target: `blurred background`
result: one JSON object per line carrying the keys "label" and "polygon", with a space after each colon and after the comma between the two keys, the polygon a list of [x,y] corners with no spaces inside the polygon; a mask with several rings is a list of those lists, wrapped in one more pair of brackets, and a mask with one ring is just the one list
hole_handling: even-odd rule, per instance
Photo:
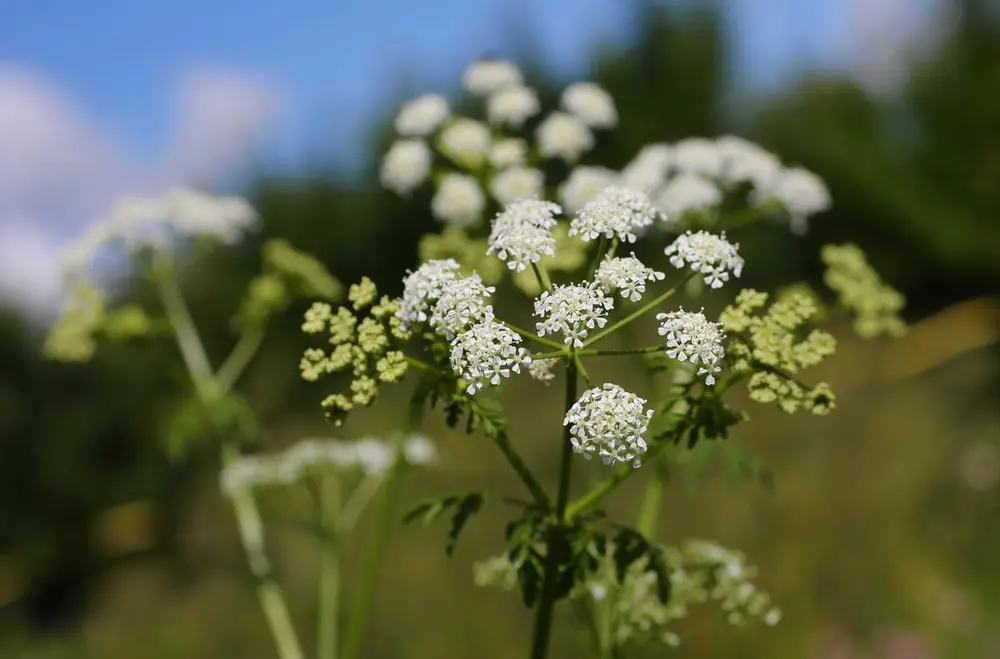
{"label": "blurred background", "polygon": [[[834,210],[815,218],[803,239],[767,226],[739,236],[748,265],[741,284],[770,288],[794,280],[818,281],[818,247],[831,241],[856,241],[887,280],[907,295],[911,334],[897,342],[861,342],[836,325],[842,347],[822,376],[839,392],[838,409],[828,418],[793,417],[744,402],[754,419],[736,434],[777,473],[773,490],[711,472],[697,488],[678,478],[667,490],[660,528],[667,543],[699,535],[745,551],[786,616],[778,627],[739,632],[711,619],[675,653],[680,657],[769,657],[775,659],[983,659],[1000,656],[1000,3],[990,0],[735,0],[660,2],[630,0],[314,1],[39,2],[4,0],[0,34],[0,637],[0,658],[273,657],[225,502],[218,495],[212,451],[196,451],[181,463],[167,459],[162,443],[182,394],[159,368],[171,343],[105,346],[87,367],[44,363],[38,350],[60,296],[57,251],[120,194],[152,192],[179,183],[248,196],[265,219],[260,237],[201,264],[189,296],[217,360],[229,349],[227,324],[242,288],[259,267],[259,244],[276,235],[314,253],[345,283],[366,274],[392,287],[415,261],[418,236],[437,229],[424,198],[407,203],[378,188],[376,170],[398,103],[423,91],[460,97],[459,76],[470,61],[488,53],[517,61],[546,98],[574,80],[595,80],[614,94],[623,123],[599,143],[600,164],[620,168],[646,143],[734,132],[818,173],[831,188]],[[398,528],[389,546],[364,657],[523,657],[531,624],[517,597],[473,587],[470,563],[501,550],[501,505],[474,520],[451,560],[443,557],[441,529]],[[279,447],[308,434],[329,434],[318,407],[324,388],[300,382],[296,365],[305,341],[298,306],[276,325],[243,388],[261,414],[266,446]],[[485,439],[449,434],[438,418],[429,427],[444,455],[441,468],[407,478],[405,498],[483,485],[513,493],[517,487]],[[271,542],[298,620],[311,625],[315,550],[306,538],[279,531]],[[514,423],[516,442],[549,477],[556,471],[557,446],[523,420]],[[396,427],[398,402],[388,397],[342,429],[351,438]],[[557,406],[560,393],[512,388],[507,405]],[[631,515],[641,492],[636,481],[612,498],[611,510]],[[582,656],[562,618],[553,656]]]}

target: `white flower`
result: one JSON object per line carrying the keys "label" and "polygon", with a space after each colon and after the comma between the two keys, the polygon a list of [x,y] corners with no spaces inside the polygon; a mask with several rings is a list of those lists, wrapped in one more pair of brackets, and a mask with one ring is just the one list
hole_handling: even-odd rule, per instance
{"label": "white flower", "polygon": [[485,196],[478,182],[474,177],[462,174],[451,173],[446,175],[441,182],[431,202],[431,208],[435,217],[451,225],[463,227],[476,223],[479,219],[486,202]]}
{"label": "white flower", "polygon": [[569,176],[558,188],[559,199],[568,214],[576,213],[603,190],[615,182],[615,173],[609,169],[603,167],[582,165],[573,169]]}
{"label": "white flower", "polygon": [[657,206],[666,216],[668,220],[675,221],[680,220],[684,214],[690,211],[701,211],[718,205],[722,199],[722,194],[715,183],[697,174],[682,173],[668,181],[656,197]]}
{"label": "white flower", "polygon": [[521,336],[501,323],[496,322],[491,317],[475,325],[453,338],[451,345],[450,361],[453,370],[469,383],[467,391],[471,396],[488,384],[498,386],[502,378],[509,378],[512,373],[520,373],[521,367],[529,365],[531,361],[527,351],[519,345],[522,340]]}
{"label": "white flower", "polygon": [[571,85],[564,90],[561,101],[563,109],[578,117],[589,126],[596,128],[612,128],[618,123],[618,117],[613,98],[607,91],[595,83],[587,82],[579,82]]}
{"label": "white flower", "polygon": [[534,302],[535,316],[544,319],[535,325],[539,336],[561,333],[566,344],[581,347],[590,330],[604,327],[607,322],[607,314],[614,306],[613,298],[606,296],[602,290],[593,284],[584,283],[572,285],[555,285],[551,291],[545,291]]}
{"label": "white flower", "polygon": [[830,195],[823,181],[815,174],[805,169],[796,167],[782,170],[759,191],[756,197],[760,200],[776,199],[783,204],[791,217],[791,227],[794,232],[801,235],[807,228],[806,220],[809,216],[829,209],[832,205]]}
{"label": "white flower", "polygon": [[461,164],[471,167],[476,167],[481,163],[488,153],[492,144],[492,140],[489,127],[481,122],[462,117],[458,118],[446,125],[439,135],[439,147],[443,153]]}
{"label": "white flower", "polygon": [[679,311],[658,314],[656,318],[661,321],[658,333],[666,338],[667,355],[682,362],[687,361],[694,365],[701,365],[696,374],[706,376],[705,381],[709,386],[715,383],[714,374],[721,370],[717,363],[724,358],[724,349],[722,343],[725,338],[721,323],[710,322],[701,312],[685,312],[682,307]]}
{"label": "white flower", "polygon": [[522,199],[542,196],[544,184],[544,175],[540,170],[522,166],[515,166],[504,170],[495,175],[490,185],[490,190],[493,196],[502,204],[507,204]]}
{"label": "white flower", "polygon": [[373,438],[367,438],[356,441],[353,446],[354,456],[354,461],[366,474],[379,474],[384,472],[391,466],[395,459],[395,450],[383,442]]}
{"label": "white flower", "polygon": [[380,179],[383,186],[401,195],[406,195],[426,181],[430,173],[432,158],[431,149],[420,139],[404,139],[396,142],[391,146],[385,155],[380,172]]}
{"label": "white flower", "polygon": [[503,169],[517,165],[521,165],[525,163],[527,156],[528,147],[526,142],[522,139],[516,138],[506,138],[498,141],[493,144],[488,155],[489,162],[494,168]]}
{"label": "white flower", "polygon": [[180,234],[191,236],[208,236],[227,244],[233,244],[239,241],[243,235],[256,227],[259,219],[247,200],[237,197],[216,197],[193,190],[181,188],[170,189],[159,203],[162,204],[161,217],[136,218],[163,222]]}
{"label": "white flower", "polygon": [[400,135],[422,137],[434,132],[450,115],[450,110],[448,102],[443,96],[436,94],[428,94],[410,101],[403,106],[396,118],[394,125],[396,130]]}
{"label": "white flower", "polygon": [[526,120],[536,115],[540,110],[540,104],[536,91],[530,88],[521,86],[512,86],[503,88],[490,94],[487,100],[487,115],[490,123],[520,128]]}
{"label": "white flower", "polygon": [[633,254],[629,256],[605,259],[600,265],[594,277],[595,281],[605,292],[609,293],[617,289],[623,298],[633,301],[639,301],[645,290],[645,282],[660,281],[665,278],[664,273],[653,270],[640,262]]}
{"label": "white flower", "polygon": [[674,147],[674,164],[677,169],[683,172],[698,174],[709,177],[718,177],[722,170],[722,159],[718,148],[714,142],[705,138],[687,138],[676,143]]}
{"label": "white flower", "polygon": [[670,256],[670,263],[678,268],[689,267],[695,271],[705,275],[704,282],[714,288],[719,288],[730,278],[730,274],[740,278],[744,262],[738,253],[738,244],[731,244],[726,240],[724,231],[720,237],[704,231],[695,232],[687,231],[665,249],[665,254]]}
{"label": "white flower", "polygon": [[467,277],[445,281],[431,312],[430,324],[437,332],[443,334],[450,340],[469,326],[493,317],[492,305],[488,304],[490,295],[495,291],[495,287],[486,287],[477,273]]}
{"label": "white flower", "polygon": [[459,263],[452,258],[442,260],[432,260],[423,264],[414,272],[408,272],[403,281],[404,287],[400,308],[397,315],[404,328],[427,321],[428,317],[427,312],[432,304],[438,299],[445,284],[456,279],[460,268]]}
{"label": "white flower", "polygon": [[462,80],[464,87],[475,95],[484,96],[506,87],[522,85],[522,76],[520,70],[512,63],[501,60],[484,59],[472,63],[464,72]]}
{"label": "white flower", "polygon": [[539,152],[545,158],[560,158],[568,163],[575,163],[584,152],[588,151],[594,146],[594,138],[588,126],[580,119],[573,115],[558,111],[550,114],[537,128],[536,135]]}
{"label": "white flower", "polygon": [[563,425],[570,427],[571,441],[574,451],[589,459],[596,453],[607,466],[619,463],[631,463],[637,469],[641,464],[641,457],[648,449],[643,438],[654,411],[645,409],[646,400],[614,384],[606,383],[602,387],[589,389],[572,405],[565,416]]}
{"label": "white flower", "polygon": [[509,269],[519,272],[524,270],[533,263],[538,263],[543,256],[555,256],[556,241],[549,231],[558,223],[554,216],[563,212],[557,204],[536,199],[523,199],[510,204],[494,219],[488,240],[489,246],[487,254],[496,253],[499,259],[506,261]]}
{"label": "white flower", "polygon": [[617,238],[624,242],[633,242],[637,239],[636,230],[644,228],[652,224],[658,213],[645,193],[615,186],[610,186],[605,188],[593,199],[586,204],[570,223],[569,236],[579,235],[584,241],[591,241],[603,235],[607,238]]}
{"label": "white flower", "polygon": [[528,371],[531,378],[548,386],[554,379],[553,368],[557,360],[553,359],[535,359],[533,358],[528,366]]}
{"label": "white flower", "polygon": [[775,156],[758,145],[736,136],[723,136],[716,141],[717,148],[722,162],[720,175],[722,179],[732,182],[741,182],[748,181],[758,188],[774,178],[781,168],[780,160]]}
{"label": "white flower", "polygon": [[640,151],[626,166],[621,172],[619,178],[619,185],[651,194],[655,190],[661,186],[666,179],[668,173],[674,163],[675,155],[673,148],[666,144],[660,143],[645,145]]}
{"label": "white flower", "polygon": [[402,446],[403,456],[407,463],[414,465],[429,465],[436,461],[437,457],[437,450],[432,440],[424,435],[414,434],[407,437]]}

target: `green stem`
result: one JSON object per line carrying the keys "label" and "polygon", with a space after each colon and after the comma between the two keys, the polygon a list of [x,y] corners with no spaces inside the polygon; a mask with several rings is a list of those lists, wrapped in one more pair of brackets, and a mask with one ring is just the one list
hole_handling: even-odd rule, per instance
{"label": "green stem", "polygon": [[[554,512],[554,518],[549,526],[541,596],[535,624],[531,654],[531,659],[544,659],[547,655],[555,605],[559,562],[559,558],[556,554],[557,541],[566,517],[573,454],[570,430],[568,424],[564,429],[556,508]],[[567,365],[566,378],[565,409],[567,410],[576,402],[577,364],[575,358]]]}
{"label": "green stem", "polygon": [[764,218],[772,214],[781,210],[782,206],[780,202],[770,201],[756,207],[747,208],[730,214],[721,219],[719,225],[721,229],[726,231],[744,226]]}
{"label": "green stem", "polygon": [[583,379],[588,388],[593,386],[592,381],[581,360],[577,352],[573,357],[573,361],[575,364],[579,373]]}
{"label": "green stem", "polygon": [[433,366],[416,358],[404,354],[404,358],[408,365],[426,372],[434,372],[438,370]]}
{"label": "green stem", "polygon": [[600,238],[597,252],[589,270],[592,276],[596,273],[607,251],[608,241],[606,236],[602,234]]}
{"label": "green stem", "polygon": [[[609,478],[580,498],[567,506],[565,517],[567,522],[572,521],[575,517],[591,508],[620,485],[638,470],[630,464],[622,466]],[[662,440],[654,444],[644,456],[646,462],[654,458],[670,442]]]}
{"label": "green stem", "polygon": [[328,472],[323,474],[320,484],[320,526],[330,534],[330,539],[322,544],[322,549],[319,582],[317,632],[317,659],[337,659],[338,643],[340,572],[340,535],[337,531],[340,508],[340,489],[335,474]]}
{"label": "green stem", "polygon": [[664,483],[659,473],[654,473],[653,478],[647,481],[637,522],[637,530],[648,539],[652,540],[655,535],[664,488]]}
{"label": "green stem", "polygon": [[698,273],[691,271],[683,279],[674,286],[663,293],[653,300],[617,322],[607,327],[603,330],[593,335],[585,342],[584,346],[590,346],[604,337],[622,328],[656,307],[675,294],[678,289],[689,279]]}
{"label": "green stem", "polygon": [[170,323],[180,352],[195,387],[203,397],[212,398],[216,394],[215,379],[211,365],[195,325],[175,279],[169,274],[164,273],[156,275],[155,280],[163,307]]}
{"label": "green stem", "polygon": [[557,349],[561,349],[565,347],[564,344],[538,336],[532,332],[524,330],[506,321],[499,321],[509,329],[519,334],[524,338],[546,346]]}
{"label": "green stem", "polygon": [[551,510],[551,503],[547,495],[527,465],[513,447],[505,432],[499,432],[493,439],[504,456],[525,485],[538,505],[547,510]]}
{"label": "green stem", "polygon": [[229,356],[218,370],[216,381],[220,391],[225,392],[231,390],[246,369],[250,362],[257,353],[265,335],[263,327],[255,326],[245,331]]}
{"label": "green stem", "polygon": [[661,345],[649,346],[641,348],[615,349],[586,349],[577,351],[576,355],[580,357],[589,356],[610,356],[637,355],[653,353],[666,350],[665,345]]}
{"label": "green stem", "polygon": [[383,476],[376,474],[372,474],[367,476],[353,491],[341,510],[337,526],[338,533],[346,535],[353,529],[361,514],[375,495],[383,482]]}
{"label": "green stem", "polygon": [[532,268],[541,287],[546,291],[552,291],[552,285],[545,267],[539,263],[532,263]]}

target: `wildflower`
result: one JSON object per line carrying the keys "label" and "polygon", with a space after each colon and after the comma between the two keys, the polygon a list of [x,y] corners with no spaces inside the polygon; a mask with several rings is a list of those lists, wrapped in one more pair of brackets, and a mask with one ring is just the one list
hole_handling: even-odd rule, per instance
{"label": "wildflower", "polygon": [[604,291],[609,293],[614,290],[620,290],[622,298],[635,302],[640,300],[642,295],[645,291],[646,282],[659,281],[665,278],[664,273],[653,270],[640,262],[633,253],[631,256],[605,259],[600,265],[595,275],[595,281]]}
{"label": "wildflower", "polygon": [[634,158],[621,172],[619,178],[619,185],[651,194],[663,184],[675,160],[675,150],[667,144],[659,143],[645,145]]}
{"label": "wildflower", "polygon": [[439,147],[443,153],[457,162],[471,168],[478,167],[489,152],[492,142],[489,128],[483,123],[467,118],[458,118],[446,125],[439,135],[438,142]]}
{"label": "wildflower", "polygon": [[528,372],[531,378],[548,386],[554,379],[553,367],[557,361],[554,359],[538,359],[532,358],[528,366]]}
{"label": "wildflower", "polygon": [[575,163],[585,151],[589,151],[594,146],[594,138],[588,126],[579,118],[573,115],[558,111],[550,114],[537,128],[536,136],[539,152],[544,158],[559,158],[568,163]]}
{"label": "wildflower", "polygon": [[522,127],[526,120],[536,115],[540,110],[540,104],[536,91],[530,88],[521,86],[508,86],[490,94],[487,100],[487,115],[491,124],[507,125],[517,128]]}
{"label": "wildflower", "polygon": [[658,213],[644,193],[610,185],[582,208],[570,224],[570,236],[578,235],[585,241],[593,240],[603,235],[607,238],[617,238],[624,242],[635,242],[637,238],[635,231],[651,224]]}
{"label": "wildflower", "polygon": [[536,169],[522,166],[514,166],[499,172],[493,179],[490,185],[490,190],[495,199],[503,204],[507,204],[522,199],[541,196],[544,184],[544,177],[541,171]]}
{"label": "wildflower", "polygon": [[520,346],[523,337],[491,318],[486,318],[483,322],[473,325],[467,330],[459,334],[452,340],[450,358],[452,369],[463,379],[469,382],[467,391],[471,396],[488,384],[498,386],[502,378],[509,378],[512,373],[520,373],[521,367],[532,363],[527,350]]}
{"label": "wildflower", "polygon": [[696,174],[681,174],[669,180],[656,197],[657,208],[671,220],[678,220],[690,211],[701,211],[718,205],[722,199],[722,193],[714,183]]}
{"label": "wildflower", "polygon": [[702,312],[685,312],[682,307],[679,311],[658,314],[656,318],[661,322],[658,333],[666,338],[667,355],[682,362],[687,361],[694,365],[700,365],[696,375],[706,375],[705,383],[712,386],[715,382],[714,374],[721,370],[718,364],[725,355],[722,343],[725,337],[721,324],[708,321]]}
{"label": "wildflower", "polygon": [[513,64],[507,61],[488,59],[482,59],[471,64],[464,73],[462,78],[463,86],[474,95],[485,96],[507,87],[522,85],[522,76],[520,70]]}
{"label": "wildflower", "polygon": [[567,213],[576,213],[608,186],[612,185],[615,181],[615,173],[604,167],[582,165],[574,168],[567,178],[558,188],[558,197]]}
{"label": "wildflower", "polygon": [[445,281],[434,304],[430,318],[430,324],[438,332],[443,334],[450,340],[469,326],[493,317],[492,305],[488,304],[490,296],[496,288],[485,286],[477,273],[467,277]]}
{"label": "wildflower", "polygon": [[719,237],[705,231],[693,232],[687,231],[665,249],[665,254],[670,256],[670,263],[678,268],[690,267],[694,271],[705,275],[704,282],[714,288],[720,288],[730,277],[730,273],[739,278],[745,261],[738,255],[738,244],[731,244],[726,240],[724,231]]}
{"label": "wildflower", "polygon": [[486,202],[485,196],[477,180],[469,175],[451,173],[446,175],[441,182],[431,202],[432,213],[439,219],[451,225],[463,227],[471,225],[478,221]]}
{"label": "wildflower", "polygon": [[557,224],[556,215],[561,213],[561,208],[556,204],[536,199],[523,199],[509,204],[494,220],[488,241],[489,245],[488,254],[496,253],[497,257],[506,262],[509,269],[519,272],[524,270],[531,264],[539,262],[543,256],[554,256],[556,252],[556,241],[550,230]]}
{"label": "wildflower", "polygon": [[826,284],[836,293],[841,304],[855,314],[854,327],[859,336],[870,338],[883,334],[898,337],[906,332],[906,327],[899,315],[905,304],[905,297],[884,282],[868,262],[864,254],[855,244],[825,245],[821,252],[821,258],[828,267],[823,277]]}
{"label": "wildflower", "polygon": [[796,167],[782,170],[777,173],[754,194],[757,201],[777,200],[784,206],[791,218],[790,226],[793,232],[801,235],[806,232],[808,216],[830,209],[832,203],[828,190],[820,178],[808,170]]}
{"label": "wildflower", "polygon": [[755,188],[759,188],[767,184],[781,170],[781,164],[778,158],[758,145],[736,136],[724,136],[715,141],[721,160],[720,179],[736,183],[745,181],[753,184]]}
{"label": "wildflower", "polygon": [[578,117],[587,125],[594,128],[612,128],[618,123],[618,117],[613,98],[609,93],[597,84],[589,82],[574,83],[566,88],[562,96],[562,107],[568,112]]}
{"label": "wildflower", "polygon": [[515,138],[507,138],[494,142],[490,150],[488,156],[488,161],[494,168],[501,169],[505,169],[517,165],[522,165],[526,161],[528,148],[527,144],[523,139]]}
{"label": "wildflower", "polygon": [[534,302],[535,316],[544,319],[535,325],[539,336],[561,333],[566,344],[581,347],[590,330],[604,327],[607,322],[607,314],[614,306],[613,298],[606,296],[602,290],[593,284],[584,283],[571,285],[555,285],[551,291],[545,291]]}
{"label": "wildflower", "polygon": [[426,181],[430,173],[432,156],[429,148],[422,140],[411,138],[397,141],[389,148],[384,157],[380,172],[380,180],[383,186],[401,195],[407,195]]}
{"label": "wildflower", "polygon": [[405,327],[427,321],[429,317],[427,313],[433,303],[437,301],[445,284],[456,279],[460,268],[459,263],[453,259],[442,259],[429,261],[421,265],[416,271],[408,272],[403,281],[404,289],[400,307],[397,317]]}
{"label": "wildflower", "polygon": [[437,457],[437,450],[433,441],[425,435],[414,434],[407,437],[402,446],[403,456],[407,463],[413,465],[429,465],[436,461]]}
{"label": "wildflower", "polygon": [[708,177],[718,177],[722,170],[722,160],[719,150],[713,141],[703,138],[687,138],[676,143],[674,147],[674,166],[682,172],[702,175]]}
{"label": "wildflower", "polygon": [[571,441],[574,451],[589,459],[596,453],[606,465],[631,462],[636,469],[641,465],[641,455],[647,451],[647,445],[643,438],[654,411],[645,409],[646,400],[614,384],[608,383],[585,391],[566,413],[563,424],[570,427]]}
{"label": "wildflower", "polygon": [[405,104],[397,116],[394,125],[397,132],[403,136],[424,137],[435,131],[448,117],[450,113],[449,104],[443,96],[436,94],[427,94]]}

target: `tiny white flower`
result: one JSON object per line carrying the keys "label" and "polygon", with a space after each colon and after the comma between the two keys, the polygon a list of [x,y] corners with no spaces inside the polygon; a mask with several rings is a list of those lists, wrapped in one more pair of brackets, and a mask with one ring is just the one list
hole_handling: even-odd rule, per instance
{"label": "tiny white flower", "polygon": [[474,177],[462,174],[451,173],[446,175],[442,180],[431,202],[431,208],[434,216],[448,224],[461,227],[472,225],[478,221],[485,206],[486,199],[478,181]]}
{"label": "tiny white flower", "polygon": [[463,86],[471,93],[480,96],[484,96],[506,87],[522,85],[522,76],[518,67],[510,62],[502,60],[484,59],[472,63],[465,71],[462,78]]}
{"label": "tiny white flower", "polygon": [[522,165],[526,162],[528,148],[527,144],[523,139],[515,138],[506,138],[498,141],[493,144],[488,155],[489,162],[495,169],[505,169],[517,165]]}
{"label": "tiny white flower", "polygon": [[603,235],[607,238],[617,238],[623,242],[635,242],[637,238],[636,232],[652,224],[658,213],[645,193],[615,186],[610,186],[605,188],[582,208],[571,222],[569,232],[570,237],[578,235],[585,241],[595,240]]}
{"label": "tiny white flower", "polygon": [[426,181],[430,173],[432,158],[431,149],[420,139],[403,139],[394,143],[385,154],[380,172],[380,179],[383,186],[401,195],[406,195]]}
{"label": "tiny white flower", "polygon": [[418,434],[414,434],[407,437],[403,445],[403,456],[407,463],[414,465],[428,465],[433,463],[437,458],[437,450],[433,442],[428,437]]}
{"label": "tiny white flower", "polygon": [[490,295],[495,292],[495,288],[486,286],[477,273],[470,276],[444,281],[430,316],[430,324],[437,332],[445,335],[449,340],[472,325],[493,317],[493,309],[489,302]]}
{"label": "tiny white flower", "polygon": [[565,344],[577,347],[583,347],[583,341],[591,330],[602,328],[607,324],[607,315],[614,305],[614,300],[594,284],[582,283],[583,284],[557,285],[550,291],[543,292],[534,302],[535,316],[544,319],[535,325],[539,336],[550,334],[562,334]]}
{"label": "tiny white flower", "polygon": [[490,94],[487,100],[487,116],[491,124],[504,125],[519,128],[530,118],[538,114],[541,108],[537,93],[531,88],[520,86],[512,86],[500,89]]}
{"label": "tiny white flower", "polygon": [[557,223],[555,216],[563,212],[557,204],[536,199],[523,199],[507,205],[503,211],[494,219],[488,240],[489,246],[487,253],[492,254],[505,261],[509,269],[520,272],[534,263],[538,263],[543,256],[555,256],[556,242],[550,231]]}
{"label": "tiny white flower", "polygon": [[658,314],[656,318],[661,321],[658,333],[666,339],[667,355],[672,358],[699,366],[697,375],[705,375],[705,383],[712,386],[715,382],[714,374],[721,370],[718,364],[724,357],[724,348],[722,344],[725,337],[721,323],[709,322],[702,312],[685,312],[682,307],[679,311]]}
{"label": "tiny white flower", "polygon": [[758,189],[774,178],[781,168],[780,160],[775,156],[758,145],[736,136],[722,136],[716,142],[721,160],[721,167],[720,178],[732,182],[750,182]]}
{"label": "tiny white flower", "polygon": [[755,197],[758,201],[766,201],[770,199],[776,199],[784,205],[791,218],[791,230],[800,235],[806,232],[807,226],[806,220],[809,216],[829,209],[832,205],[830,194],[822,180],[815,174],[803,168],[795,167],[780,171],[758,191]]}
{"label": "tiny white flower", "polygon": [[536,135],[539,152],[544,158],[559,158],[568,163],[573,163],[579,160],[583,153],[594,147],[594,137],[589,127],[580,119],[574,115],[558,111],[550,114],[537,128]]}
{"label": "tiny white flower", "polygon": [[655,143],[644,146],[634,158],[625,167],[621,172],[619,178],[619,185],[651,194],[663,184],[675,160],[675,152],[669,145],[661,143]]}
{"label": "tiny white flower", "polygon": [[544,175],[540,170],[522,166],[515,166],[504,170],[495,175],[490,184],[490,190],[494,198],[502,204],[508,204],[521,199],[537,197],[542,195],[544,184]]}
{"label": "tiny white flower", "polygon": [[695,137],[681,140],[674,145],[674,167],[683,172],[697,174],[714,178],[720,176],[722,169],[722,160],[718,147],[712,140]]}
{"label": "tiny white flower", "polygon": [[619,463],[630,463],[637,469],[641,464],[641,457],[648,449],[643,436],[653,415],[653,410],[645,408],[646,400],[614,384],[607,383],[602,386],[586,390],[567,412],[562,425],[569,426],[573,450],[588,459],[597,454],[607,466]]}
{"label": "tiny white flower", "polygon": [[492,140],[489,128],[481,122],[462,117],[452,121],[443,128],[438,139],[439,147],[444,154],[462,164],[471,167],[477,167],[487,155],[492,145]]}
{"label": "tiny white flower", "polygon": [[599,266],[594,278],[596,283],[606,292],[610,293],[615,290],[619,290],[622,297],[634,302],[639,301],[645,290],[646,282],[660,281],[665,278],[664,273],[656,271],[642,264],[633,254],[627,257],[620,257],[605,259]]}
{"label": "tiny white flower", "polygon": [[404,136],[424,137],[435,131],[450,115],[450,108],[446,99],[438,94],[428,94],[405,103],[396,118],[394,124],[397,133]]}
{"label": "tiny white flower", "polygon": [[682,173],[668,181],[655,198],[657,206],[671,222],[679,220],[689,211],[702,211],[718,205],[722,200],[722,193],[715,183],[697,174]]}
{"label": "tiny white flower", "polygon": [[531,360],[527,350],[520,346],[523,337],[504,325],[490,318],[486,318],[483,322],[477,323],[455,337],[451,344],[450,362],[453,370],[463,379],[470,382],[466,392],[472,395],[487,385],[498,386],[502,378],[509,378],[512,373],[520,373],[522,366],[529,366]]}
{"label": "tiny white flower", "polygon": [[553,367],[557,361],[554,359],[535,359],[533,358],[528,367],[528,371],[531,378],[548,386],[554,379]]}
{"label": "tiny white flower", "polygon": [[607,187],[615,183],[615,173],[609,169],[603,167],[582,165],[573,169],[568,177],[558,188],[558,197],[567,213],[572,214],[578,211]]}
{"label": "tiny white flower", "polygon": [[596,128],[612,128],[618,123],[618,116],[612,96],[603,88],[593,82],[579,82],[571,85],[564,90],[562,97],[562,106],[565,110],[581,119],[589,126]]}
{"label": "tiny white flower", "polygon": [[744,262],[738,253],[738,244],[731,244],[726,240],[724,232],[719,236],[703,231],[693,232],[687,231],[665,249],[665,254],[670,256],[670,263],[679,269],[689,267],[696,272],[703,274],[705,283],[714,288],[719,288],[730,278],[730,274],[740,278]]}
{"label": "tiny white flower", "polygon": [[365,473],[375,475],[383,473],[391,466],[395,458],[394,450],[383,442],[372,438],[357,440],[353,446],[355,462]]}
{"label": "tiny white flower", "polygon": [[412,272],[408,271],[403,281],[404,289],[399,310],[397,316],[405,328],[427,321],[429,317],[427,313],[433,303],[437,301],[445,284],[456,279],[460,269],[459,263],[453,259],[425,261],[417,270]]}

